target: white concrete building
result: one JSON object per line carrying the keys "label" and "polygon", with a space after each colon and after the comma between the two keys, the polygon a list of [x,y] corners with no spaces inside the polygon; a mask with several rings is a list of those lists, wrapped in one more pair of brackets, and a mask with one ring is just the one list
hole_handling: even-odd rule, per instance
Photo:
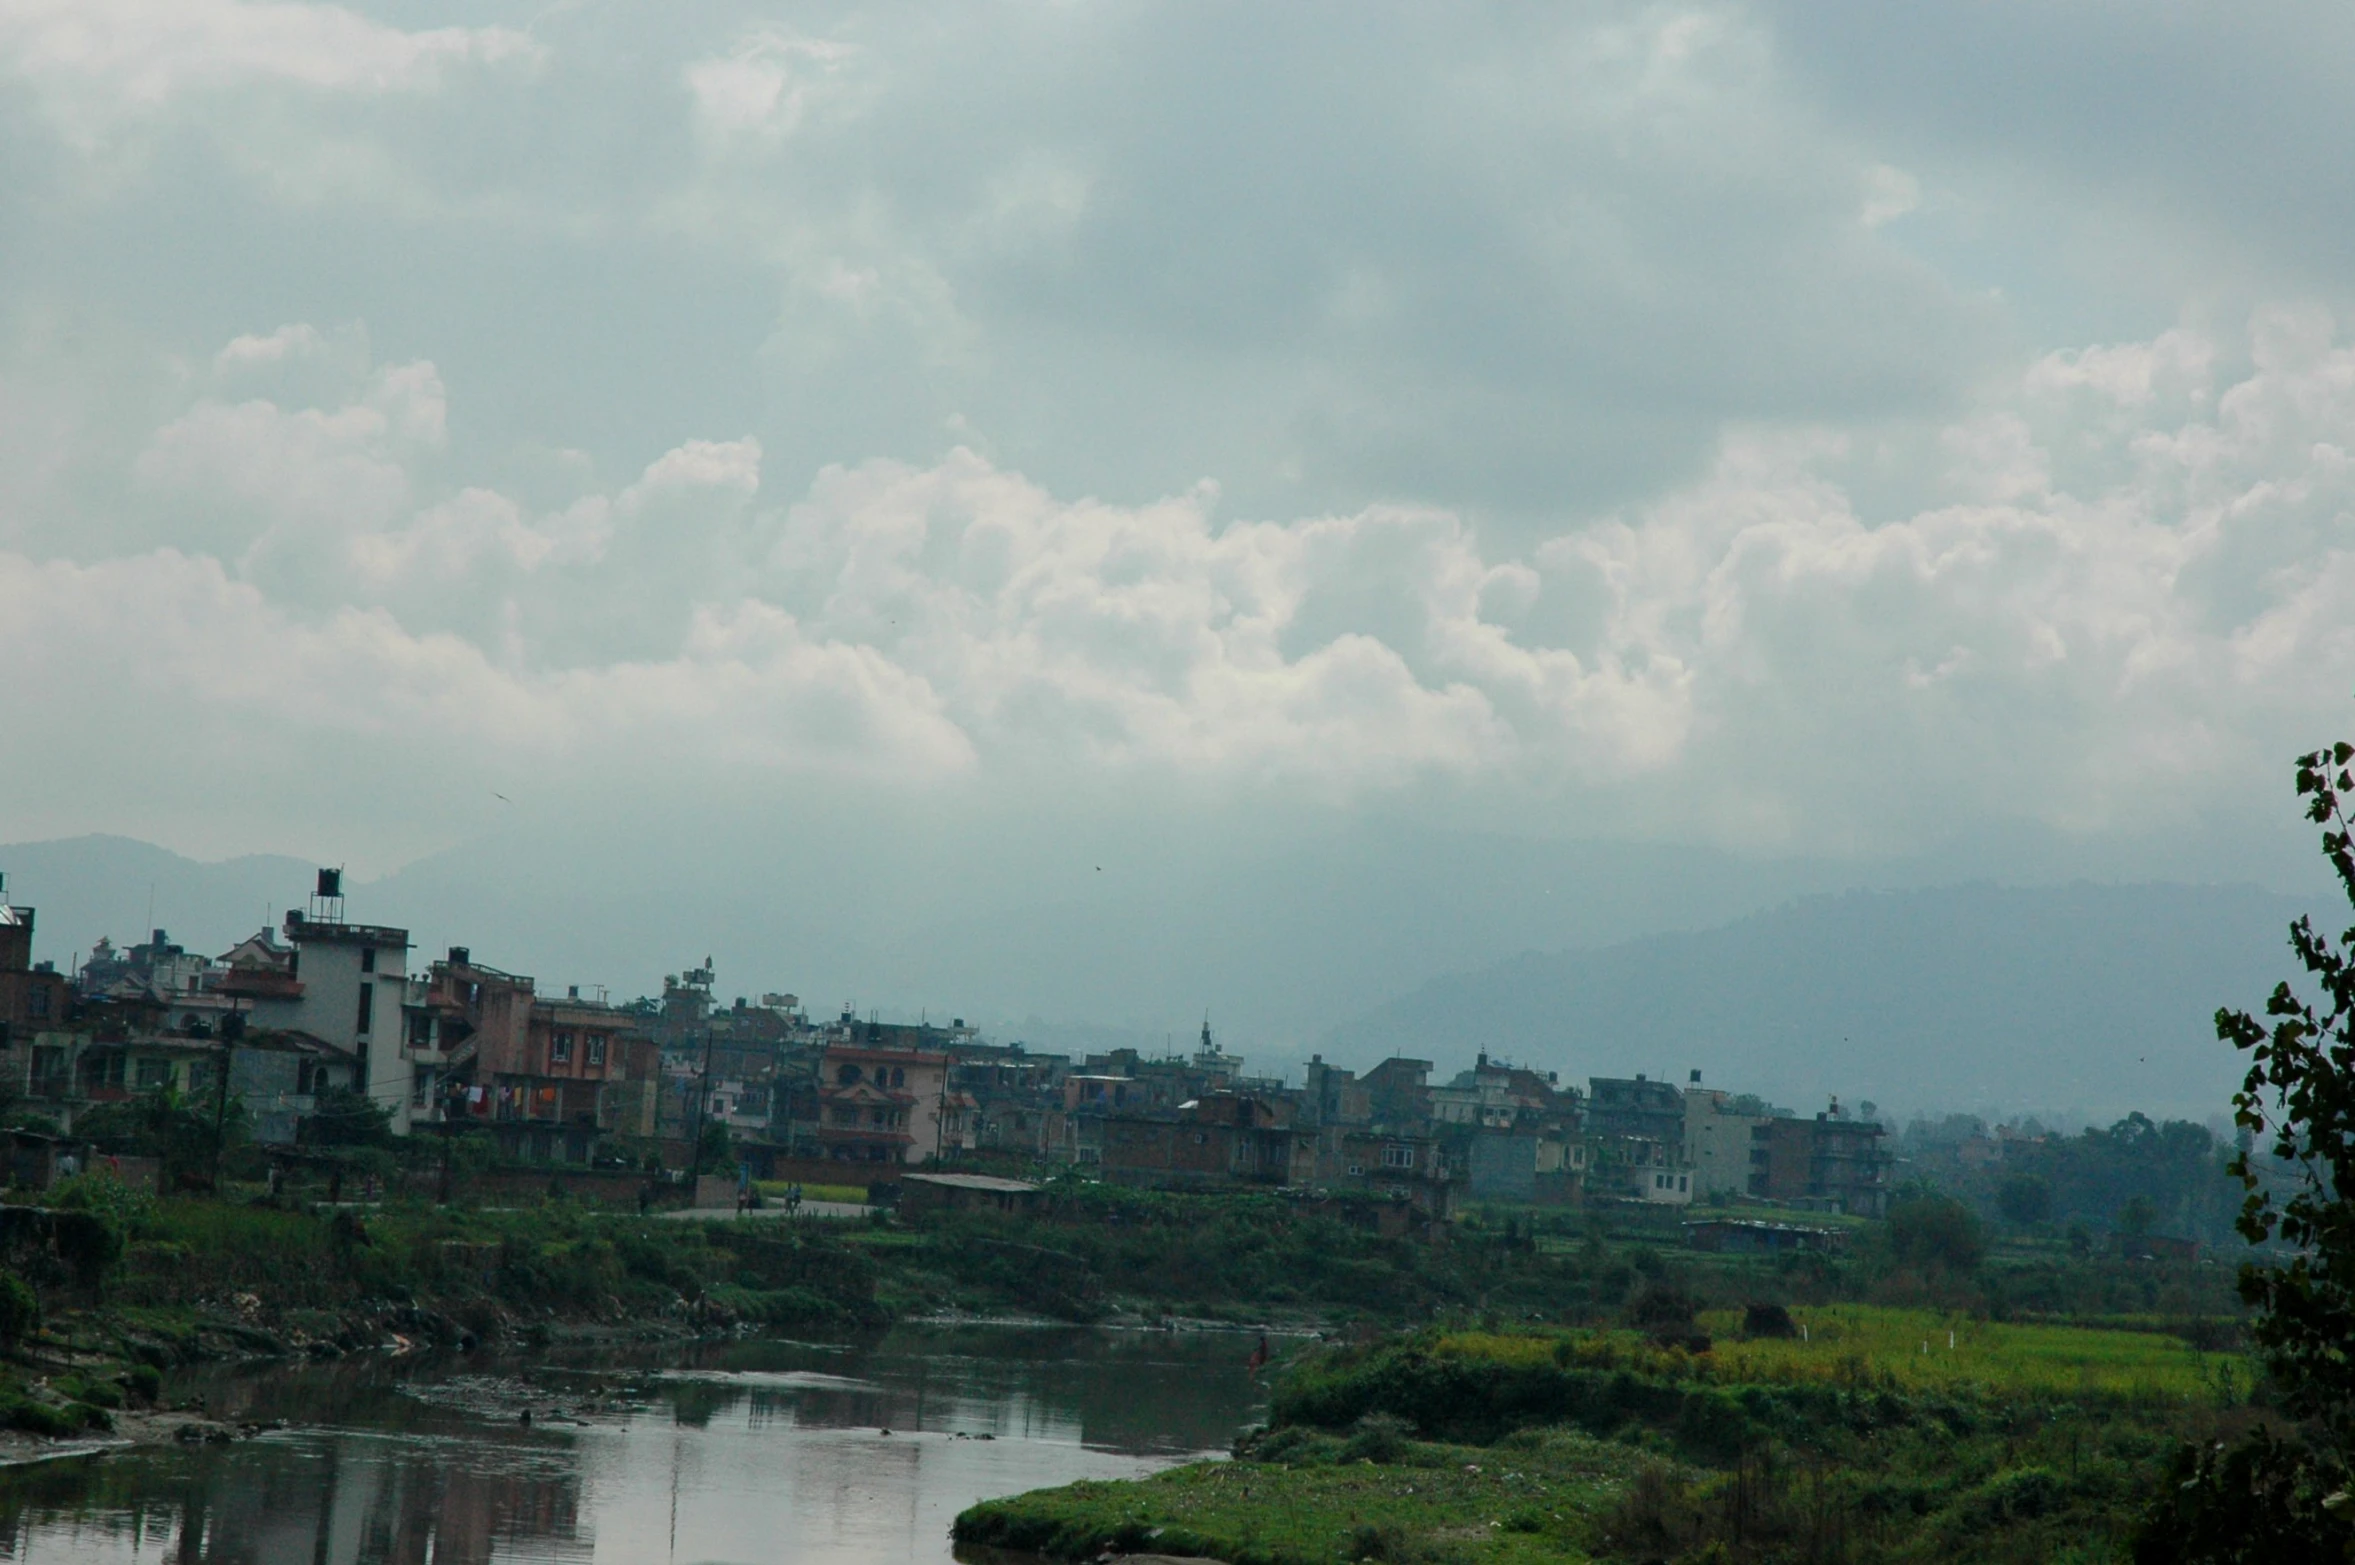
{"label": "white concrete building", "polygon": [[[405,1136],[412,1126],[413,1064],[405,1047],[404,1002],[407,997],[406,959],[410,944],[407,930],[317,918],[290,909],[283,928],[293,947],[290,993],[251,1000],[251,1026],[302,1032],[351,1057],[354,1086],[392,1114],[392,1131]],[[339,898],[332,900],[335,913],[342,913]]]}

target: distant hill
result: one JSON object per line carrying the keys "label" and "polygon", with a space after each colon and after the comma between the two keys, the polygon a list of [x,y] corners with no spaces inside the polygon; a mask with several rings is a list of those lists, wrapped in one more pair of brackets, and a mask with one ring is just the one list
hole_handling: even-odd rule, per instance
{"label": "distant hill", "polygon": [[36,956],[66,965],[103,936],[122,944],[144,940],[155,926],[189,949],[215,955],[301,902],[313,886],[313,865],[290,857],[257,854],[207,864],[135,839],[102,834],[0,847],[0,873],[5,873],[8,901],[36,909]]}
{"label": "distant hill", "polygon": [[2132,1108],[2204,1118],[2222,1109],[2243,1068],[2213,1034],[2212,1014],[2223,1003],[2255,1007],[2292,966],[2284,932],[2303,905],[2294,899],[2250,887],[2081,884],[2024,889],[1982,885],[1807,897],[1705,932],[1659,935],[1597,949],[1527,955],[1427,984],[1328,1032],[1324,1051],[1342,1062],[1367,1063],[1395,1052],[1435,1059],[1450,1069],[1482,1049],[1574,1078],[1644,1072],[1681,1082],[1697,1067],[1707,1082],[1812,1110],[1830,1094],[1902,1111],[1933,1107],[2079,1110],[2097,1119]]}

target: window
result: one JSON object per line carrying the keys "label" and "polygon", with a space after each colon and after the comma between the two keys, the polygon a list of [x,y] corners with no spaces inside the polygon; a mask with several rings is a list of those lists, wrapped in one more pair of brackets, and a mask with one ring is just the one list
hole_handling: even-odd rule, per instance
{"label": "window", "polygon": [[361,972],[371,974],[376,971],[377,951],[373,946],[363,946],[361,953]]}
{"label": "window", "polygon": [[27,1013],[29,1017],[37,1019],[47,1018],[50,1013],[50,991],[47,985],[35,984],[28,993]]}
{"label": "window", "polygon": [[1399,1169],[1413,1168],[1414,1164],[1414,1153],[1412,1147],[1389,1145],[1383,1148],[1382,1159],[1384,1168]]}
{"label": "window", "polygon": [[372,983],[363,981],[358,992],[356,1031],[362,1035],[371,1031],[374,987]]}
{"label": "window", "polygon": [[837,1077],[839,1084],[847,1086],[857,1084],[862,1077],[858,1066],[846,1063],[839,1068]]}
{"label": "window", "polygon": [[607,1039],[602,1035],[590,1035],[587,1040],[586,1060],[589,1065],[602,1066],[606,1060]]}
{"label": "window", "polygon": [[552,1063],[561,1064],[569,1063],[573,1056],[573,1039],[571,1033],[559,1031],[552,1035],[550,1046],[550,1058]]}
{"label": "window", "polygon": [[893,1068],[890,1073],[891,1077],[890,1085],[894,1088],[899,1088],[905,1086],[905,1073],[903,1068]]}
{"label": "window", "polygon": [[1364,1172],[1364,1165],[1353,1163],[1348,1165],[1347,1171],[1350,1176],[1355,1177],[1362,1176]]}
{"label": "window", "polygon": [[212,1064],[206,1061],[193,1061],[188,1065],[187,1082],[188,1090],[192,1093],[203,1092],[212,1082]]}
{"label": "window", "polygon": [[149,1058],[138,1061],[136,1073],[136,1086],[142,1090],[161,1088],[170,1084],[173,1076],[172,1064],[167,1060]]}
{"label": "window", "polygon": [[1679,1175],[1677,1181],[1677,1187],[1680,1192],[1685,1192],[1689,1191],[1689,1176]]}

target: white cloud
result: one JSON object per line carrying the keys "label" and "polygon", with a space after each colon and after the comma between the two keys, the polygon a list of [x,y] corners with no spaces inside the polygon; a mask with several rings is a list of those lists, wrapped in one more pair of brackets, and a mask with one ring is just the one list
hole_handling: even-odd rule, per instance
{"label": "white cloud", "polygon": [[747,34],[728,54],[693,61],[682,72],[694,105],[697,128],[708,150],[721,153],[774,149],[797,130],[816,104],[844,96],[847,76],[860,60],[860,50],[836,41],[800,37],[764,27]]}
{"label": "white cloud", "polygon": [[0,68],[26,82],[68,133],[88,137],[123,115],[151,112],[184,95],[280,84],[327,93],[382,93],[432,89],[454,67],[531,62],[541,53],[526,34],[507,28],[447,27],[411,32],[377,23],[344,6],[273,0],[0,0]]}
{"label": "white cloud", "polygon": [[[1484,796],[1509,814],[1574,803],[1586,819],[1770,846],[1903,846],[1967,810],[2025,816],[2076,829],[2148,828],[2241,785],[2250,762],[2328,722],[2355,666],[2355,353],[2309,312],[2259,318],[2255,367],[2205,400],[2148,389],[2209,374],[2226,354],[2189,333],[2051,356],[2027,368],[2013,397],[1945,430],[1947,501],[1868,525],[1837,477],[1854,444],[1831,431],[1757,431],[1729,438],[1709,475],[1672,496],[1503,557],[1448,511],[1389,507],[1282,522],[1221,521],[1213,485],[1142,507],[1064,498],[967,450],[926,466],[881,461],[832,470],[790,506],[765,505],[758,441],[684,441],[622,488],[539,513],[483,484],[417,503],[444,438],[440,378],[425,364],[370,371],[355,401],[329,410],[201,401],[156,434],[140,464],[151,487],[249,511],[263,544],[216,560],[173,550],[76,567],[10,556],[13,635],[165,704],[267,711],[294,730],[456,734],[495,754],[708,754],[786,775],[1190,777],[1354,799],[1437,785]],[[2078,491],[2055,477],[2047,452],[2094,443],[2103,485]],[[600,652],[627,623],[638,651]]]}

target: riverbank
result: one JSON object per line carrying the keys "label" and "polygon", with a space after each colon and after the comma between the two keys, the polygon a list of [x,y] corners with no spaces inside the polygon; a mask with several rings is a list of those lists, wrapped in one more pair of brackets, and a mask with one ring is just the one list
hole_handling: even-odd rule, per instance
{"label": "riverbank", "polygon": [[2262,1418],[2246,1362],[2161,1333],[2002,1325],[1934,1312],[1854,1308],[1798,1309],[1745,1337],[1739,1319],[1704,1315],[1681,1343],[1627,1330],[1416,1331],[1364,1346],[1305,1350],[1283,1372],[1266,1427],[1243,1438],[1231,1463],[1199,1464],[1136,1483],[1081,1485],[984,1502],[958,1517],[959,1541],[1070,1560],[1149,1549],[1255,1565],[1470,1565],[1544,1559],[1959,1561],[2095,1560],[2121,1557],[2169,1456],[2183,1441],[2219,1438]]}

